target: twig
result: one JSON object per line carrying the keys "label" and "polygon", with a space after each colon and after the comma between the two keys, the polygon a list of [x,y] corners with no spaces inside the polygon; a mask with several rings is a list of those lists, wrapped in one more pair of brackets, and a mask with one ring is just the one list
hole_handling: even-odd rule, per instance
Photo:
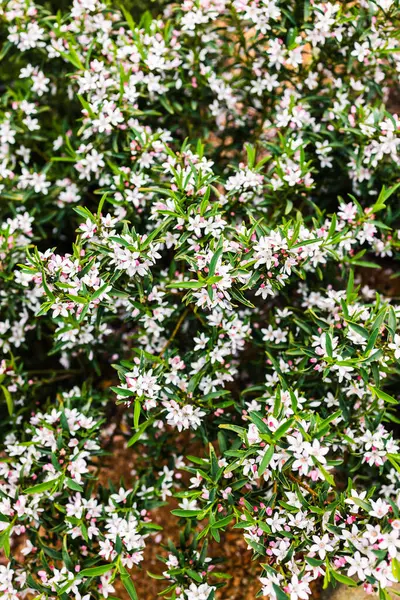
{"label": "twig", "polygon": [[42,379],[41,378],[40,383],[46,384],[58,381],[62,381],[63,380],[68,379],[74,375],[72,374],[63,374],[65,375],[61,375],[51,378],[46,379]]}
{"label": "twig", "polygon": [[273,509],[275,508],[276,500],[277,500],[277,496],[278,484],[276,480],[275,480],[273,484],[273,491],[274,499],[272,504],[271,507]]}
{"label": "twig", "polygon": [[186,308],[184,312],[179,319],[170,337],[164,346],[159,354],[159,358],[161,358],[164,353],[169,346],[170,345],[177,334],[184,320],[188,314],[190,308]]}
{"label": "twig", "polygon": [[63,369],[39,369],[37,370],[28,370],[27,373],[29,375],[34,375],[50,373],[50,374],[55,373],[53,374],[59,373],[63,374],[76,373],[81,373],[81,369],[67,369],[69,370]]}
{"label": "twig", "polygon": [[297,478],[291,473],[288,476],[290,480],[291,480],[296,483],[303,488],[313,495],[314,497],[318,497],[318,494],[309,486],[305,483],[301,481],[301,480]]}

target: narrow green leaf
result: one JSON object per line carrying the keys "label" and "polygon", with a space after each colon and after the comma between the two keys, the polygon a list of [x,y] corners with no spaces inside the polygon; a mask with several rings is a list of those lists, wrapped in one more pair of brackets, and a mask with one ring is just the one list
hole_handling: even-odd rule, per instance
{"label": "narrow green leaf", "polygon": [[332,475],[319,463],[318,462],[318,467],[322,474],[325,480],[333,487],[335,487],[335,481]]}
{"label": "narrow green leaf", "polygon": [[68,487],[69,488],[75,491],[83,492],[84,490],[84,488],[79,484],[70,478],[66,478],[65,480]]}
{"label": "narrow green leaf", "polygon": [[287,421],[280,425],[273,436],[273,441],[277,441],[284,436],[287,431],[291,428],[295,420],[293,417]]}
{"label": "narrow green leaf", "polygon": [[400,581],[400,563],[398,559],[396,558],[392,558],[391,564],[393,576],[395,577],[396,581]]}
{"label": "narrow green leaf", "polygon": [[23,491],[26,494],[35,494],[44,492],[49,490],[55,486],[55,485],[59,480],[59,478],[48,481],[29,487]]}
{"label": "narrow green leaf", "polygon": [[131,600],[138,600],[138,596],[132,579],[129,574],[124,568],[125,567],[120,566],[121,580]]}
{"label": "narrow green leaf", "polygon": [[231,522],[234,515],[232,514],[231,514],[220,520],[215,522],[212,526],[212,529],[225,527]]}
{"label": "narrow green leaf", "polygon": [[353,291],[354,283],[354,272],[352,268],[349,273],[348,284],[347,282],[346,293],[346,297],[348,302],[350,302],[351,296]]}
{"label": "narrow green leaf", "polygon": [[134,428],[137,429],[138,429],[139,425],[139,421],[141,412],[141,404],[139,400],[137,399],[134,404]]}
{"label": "narrow green leaf", "polygon": [[367,341],[369,337],[369,334],[367,330],[363,327],[351,321],[346,320],[348,326],[359,335],[363,337]]}
{"label": "narrow green leaf", "polygon": [[259,476],[263,475],[263,474],[267,468],[273,456],[274,452],[274,447],[272,444],[266,451],[264,455],[258,468],[258,472]]}
{"label": "narrow green leaf", "polygon": [[202,510],[189,510],[179,509],[175,509],[170,512],[175,516],[186,518],[194,518],[201,514]]}
{"label": "narrow green leaf", "polygon": [[8,389],[3,385],[1,385],[0,388],[1,388],[5,398],[8,412],[10,416],[13,414],[14,410],[14,405],[12,397]]}
{"label": "narrow green leaf", "polygon": [[377,388],[370,385],[368,387],[381,399],[390,404],[398,404],[398,400],[397,400],[385,392],[382,391]]}
{"label": "narrow green leaf", "polygon": [[189,281],[174,281],[166,286],[169,289],[199,289],[206,286],[207,285],[205,281],[201,281],[191,280]]}
{"label": "narrow green leaf", "polygon": [[287,594],[277,585],[274,583],[272,583],[275,594],[277,600],[289,600],[289,598]]}
{"label": "narrow green leaf", "polygon": [[339,573],[335,570],[333,569],[332,568],[330,572],[334,579],[343,584],[350,587],[355,587],[358,585],[357,584],[354,580],[347,576]]}
{"label": "narrow green leaf", "polygon": [[88,568],[83,570],[79,572],[78,577],[82,578],[84,577],[88,577],[90,578],[99,576],[103,575],[108,572],[114,568],[114,563],[108,563],[110,564],[106,564],[95,567]]}

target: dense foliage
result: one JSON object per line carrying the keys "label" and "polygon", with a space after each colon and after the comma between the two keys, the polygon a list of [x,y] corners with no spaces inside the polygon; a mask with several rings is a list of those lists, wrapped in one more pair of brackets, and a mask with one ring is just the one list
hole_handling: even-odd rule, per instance
{"label": "dense foliage", "polygon": [[[387,600],[389,587],[400,578],[400,454],[397,416],[400,348],[400,302],[372,282],[380,268],[395,275],[400,254],[399,145],[400,3],[396,0],[319,1],[313,0],[186,0],[182,3],[134,4],[88,0],[61,3],[5,0],[0,3],[1,77],[0,132],[0,410],[2,418],[0,472],[0,544],[7,560],[0,567],[0,594],[6,600],[28,597],[85,600],[117,597],[123,584],[130,598],[136,599],[135,573],[146,566],[143,553],[148,536],[157,544],[153,510],[171,511],[181,529],[179,544],[160,547],[166,599],[213,600],[230,572],[222,557],[207,558],[207,544],[217,546],[224,530],[240,529],[259,566],[260,594],[274,600],[308,600],[312,583],[359,585]],[[143,458],[131,480],[118,488],[100,479],[103,455],[113,447],[113,435],[122,433]],[[16,540],[23,541],[21,552],[14,552]]]}

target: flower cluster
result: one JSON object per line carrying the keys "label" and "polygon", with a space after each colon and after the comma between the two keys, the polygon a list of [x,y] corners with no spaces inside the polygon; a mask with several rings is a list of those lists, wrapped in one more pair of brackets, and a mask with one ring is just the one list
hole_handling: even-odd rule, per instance
{"label": "flower cluster", "polygon": [[[47,598],[104,599],[124,588],[132,600],[138,597],[128,570],[146,567],[145,538],[160,527],[151,522],[150,511],[161,506],[181,531],[180,539],[162,545],[162,595],[181,600],[212,600],[229,578],[229,564],[214,569],[223,559],[223,531],[242,535],[258,566],[259,592],[273,600],[308,600],[316,586],[359,585],[387,600],[390,586],[400,579],[400,448],[397,417],[400,341],[397,271],[400,256],[399,183],[400,125],[398,101],[400,3],[396,0],[347,1],[215,0],[155,1],[151,11],[110,0],[72,0],[67,8],[54,1],[3,0],[0,11],[2,77],[0,119],[0,415],[6,426],[1,432],[0,545],[6,558],[0,567],[0,592],[9,600],[35,595]],[[117,486],[102,479],[102,456],[116,452],[115,437],[121,437],[135,464],[126,481]],[[219,557],[207,558],[207,542],[221,543]]]}
{"label": "flower cluster", "polygon": [[[125,570],[141,563],[146,538],[153,527],[148,516],[143,495],[132,489],[119,488],[119,490],[99,488],[96,479],[97,459],[103,452],[97,440],[100,424],[95,410],[87,403],[82,412],[76,408],[77,399],[83,400],[79,388],[63,395],[63,401],[52,405],[51,411],[33,413],[25,430],[19,435],[13,432],[7,435],[4,442],[5,454],[1,469],[0,527],[3,546],[8,557],[17,537],[20,542],[20,561],[11,554],[11,560],[1,574],[1,588],[5,597],[16,598],[39,592],[46,598],[67,593],[78,600],[83,597],[107,598],[108,594],[114,591],[113,582],[118,574],[124,579],[128,576]],[[151,489],[146,495],[147,501],[152,499]]]}

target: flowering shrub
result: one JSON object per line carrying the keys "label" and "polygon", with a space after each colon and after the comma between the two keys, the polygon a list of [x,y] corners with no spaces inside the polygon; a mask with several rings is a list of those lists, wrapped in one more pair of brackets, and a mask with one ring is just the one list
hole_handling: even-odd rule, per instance
{"label": "flowering shrub", "polygon": [[[33,414],[23,441],[12,432],[5,437],[6,460],[2,467],[1,502],[1,522],[2,538],[6,554],[10,554],[9,535],[26,535],[26,542],[20,553],[25,557],[23,565],[2,567],[2,591],[6,597],[17,597],[38,591],[44,597],[73,593],[77,597],[106,597],[115,590],[112,584],[116,572],[120,572],[124,581],[129,577],[124,567],[139,564],[143,558],[147,523],[141,523],[141,515],[146,515],[146,509],[139,511],[133,490],[121,488],[116,492],[101,489],[95,496],[96,476],[90,469],[90,463],[100,452],[100,444],[93,439],[99,432],[99,423],[90,411],[91,416],[68,406],[70,397],[81,398],[79,388],[67,395],[66,404],[55,405],[50,412]],[[99,556],[113,562],[100,566],[94,566]],[[62,548],[57,544],[62,540]]]}
{"label": "flowering shrub", "polygon": [[[397,115],[400,6],[397,0],[339,2],[262,0],[186,0],[182,3],[160,2],[148,13],[136,2],[133,12],[113,1],[75,0],[62,7],[26,0],[4,0],[0,6],[2,78],[0,114],[0,347],[1,431],[0,542],[6,560],[0,567],[0,590],[6,600],[28,597],[86,600],[124,594],[137,600],[134,582],[138,569],[145,565],[146,538],[160,528],[151,520],[157,507],[180,527],[179,539],[160,546],[162,574],[148,573],[166,583],[161,595],[174,600],[213,600],[230,575],[219,543],[225,530],[240,530],[258,565],[260,594],[274,600],[308,600],[316,584],[360,586],[388,600],[390,588],[400,577],[400,455],[397,412],[400,347],[400,305],[387,288],[372,283],[379,268],[395,271],[400,249],[399,174],[400,121]],[[127,446],[140,455],[132,480],[117,487],[101,479],[102,456],[113,449],[114,432],[123,432]]]}

